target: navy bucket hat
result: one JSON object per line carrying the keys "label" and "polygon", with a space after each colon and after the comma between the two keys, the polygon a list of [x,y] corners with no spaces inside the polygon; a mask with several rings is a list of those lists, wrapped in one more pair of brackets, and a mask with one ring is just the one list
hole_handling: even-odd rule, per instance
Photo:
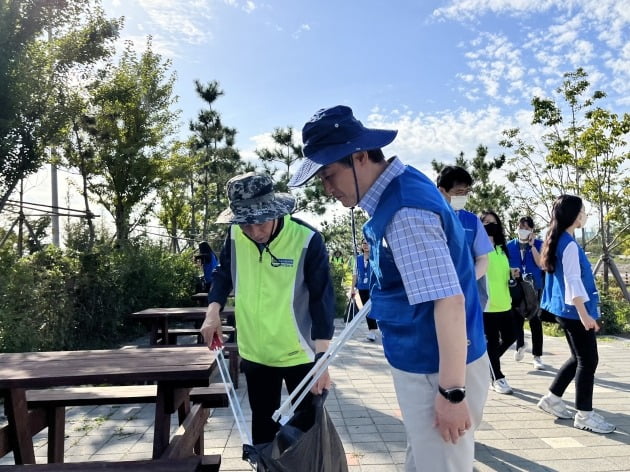
{"label": "navy bucket hat", "polygon": [[297,187],[302,185],[312,178],[323,166],[333,163],[355,152],[372,150],[381,148],[391,143],[397,135],[397,130],[372,129],[364,127],[362,123],[354,117],[350,107],[339,105],[334,107],[319,110],[303,127],[302,132],[304,161],[288,183],[289,187]]}
{"label": "navy bucket hat", "polygon": [[258,224],[284,216],[292,212],[295,205],[295,198],[289,194],[273,192],[273,179],[267,174],[250,172],[231,178],[227,184],[227,193],[229,201],[229,207],[218,216],[216,223],[240,224]]}

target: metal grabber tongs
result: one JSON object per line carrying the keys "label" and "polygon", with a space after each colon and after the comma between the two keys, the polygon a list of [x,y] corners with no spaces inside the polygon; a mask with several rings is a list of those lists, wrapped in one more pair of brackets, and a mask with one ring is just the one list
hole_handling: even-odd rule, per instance
{"label": "metal grabber tongs", "polygon": [[[211,346],[215,353],[217,364],[221,378],[228,396],[229,404],[232,413],[242,442],[244,446],[251,446],[252,442],[241,406],[228,369],[223,351],[223,345],[216,334]],[[243,459],[249,463],[253,471],[257,471],[257,465],[251,462],[246,454],[243,454]]]}
{"label": "metal grabber tongs", "polygon": [[279,409],[275,411],[272,417],[274,421],[278,421],[281,425],[285,425],[293,416],[297,407],[302,401],[321,376],[326,370],[337,354],[354,333],[359,325],[370,311],[371,307],[371,301],[368,301],[333,341],[321,357],[289,396],[282,404]]}
{"label": "metal grabber tongs", "polygon": [[[313,386],[326,370],[337,354],[345,344],[352,336],[371,308],[371,302],[368,301],[333,341],[325,352],[309,372],[289,396],[274,413],[272,418],[284,426],[293,416],[297,407],[303,400]],[[230,408],[234,417],[237,428],[245,450],[252,445],[252,442],[244,416],[225,361],[222,343],[214,342],[213,349],[216,354],[218,368],[228,396]],[[257,466],[249,460],[248,454],[244,453],[243,460],[248,461],[255,472]]]}

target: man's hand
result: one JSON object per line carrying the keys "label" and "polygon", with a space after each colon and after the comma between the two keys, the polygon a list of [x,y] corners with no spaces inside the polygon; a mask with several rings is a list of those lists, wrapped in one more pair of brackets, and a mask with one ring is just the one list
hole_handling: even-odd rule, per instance
{"label": "man's hand", "polygon": [[438,393],[435,400],[435,413],[436,413],[434,426],[438,429],[440,434],[445,442],[449,442],[456,444],[459,438],[465,434],[471,428],[471,422],[467,403],[465,399],[461,402],[456,404],[450,402]]}
{"label": "man's hand", "polygon": [[318,380],[311,389],[311,393],[319,395],[323,393],[323,389],[330,390],[332,383],[328,370],[327,368],[326,371],[322,374]]}
{"label": "man's hand", "polygon": [[211,351],[216,345],[212,343],[216,335],[221,342],[222,339],[222,326],[220,316],[220,304],[214,302],[209,305],[206,313],[206,317],[200,329],[200,332],[209,348]]}

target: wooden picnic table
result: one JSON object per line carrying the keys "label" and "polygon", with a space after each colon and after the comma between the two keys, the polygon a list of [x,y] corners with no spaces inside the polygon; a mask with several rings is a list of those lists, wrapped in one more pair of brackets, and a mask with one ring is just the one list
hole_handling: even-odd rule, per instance
{"label": "wooden picnic table", "polygon": [[[148,325],[149,333],[149,341],[151,345],[169,343],[169,323],[177,321],[184,321],[203,322],[207,309],[206,307],[194,306],[192,307],[170,307],[164,308],[158,307],[145,309],[128,315],[128,318],[140,321]],[[226,306],[221,313],[222,317],[228,325],[234,326],[234,307]]]}
{"label": "wooden picnic table", "polygon": [[191,297],[192,300],[197,302],[198,306],[207,306],[208,304],[208,293],[206,292],[200,292],[193,294]]}
{"label": "wooden picnic table", "polygon": [[[189,394],[191,387],[209,386],[209,378],[215,366],[215,354],[203,346],[181,346],[177,347],[154,347],[131,349],[39,352],[0,354],[0,394],[4,396],[5,414],[8,420],[9,436],[16,464],[35,464],[35,456],[29,424],[29,411],[27,407],[26,390],[92,384],[142,384],[148,382],[157,382],[157,389],[152,457],[156,459],[174,452],[169,448],[171,415],[177,411],[185,415],[181,422],[195,423],[199,418],[191,418],[193,411],[190,407]],[[190,445],[190,437],[176,444]],[[183,455],[190,455],[192,451],[182,451]]]}

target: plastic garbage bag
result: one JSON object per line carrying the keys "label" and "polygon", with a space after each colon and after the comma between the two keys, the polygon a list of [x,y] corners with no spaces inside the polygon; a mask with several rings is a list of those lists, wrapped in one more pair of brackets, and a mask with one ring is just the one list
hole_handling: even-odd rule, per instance
{"label": "plastic garbage bag", "polygon": [[244,459],[257,464],[256,472],[348,472],[348,467],[342,442],[324,406],[324,401],[328,392],[325,391],[322,395],[313,395],[313,409],[305,411],[297,411],[287,423],[282,426],[271,443],[253,446],[244,444]]}

